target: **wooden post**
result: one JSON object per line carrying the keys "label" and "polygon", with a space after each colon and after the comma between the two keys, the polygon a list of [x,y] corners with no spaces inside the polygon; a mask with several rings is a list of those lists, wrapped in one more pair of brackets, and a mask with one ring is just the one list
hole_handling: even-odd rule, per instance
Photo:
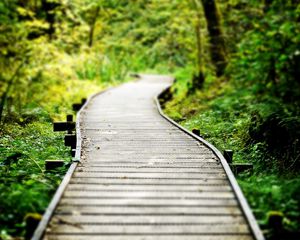
{"label": "wooden post", "polygon": [[193,133],[198,136],[200,136],[200,130],[198,129],[193,129],[192,132]]}
{"label": "wooden post", "polygon": [[233,157],[233,150],[224,150],[223,155],[226,160],[229,164],[232,163]]}
{"label": "wooden post", "polygon": [[[66,116],[66,119],[67,123],[73,122],[73,115],[69,114]],[[68,134],[72,134],[72,130],[68,130],[67,132]]]}
{"label": "wooden post", "polygon": [[46,171],[53,170],[57,168],[65,166],[64,165],[64,161],[62,160],[46,160],[45,163],[45,167]]}
{"label": "wooden post", "polygon": [[75,157],[76,151],[76,149],[71,149],[71,156],[74,157]]}
{"label": "wooden post", "polygon": [[76,103],[72,104],[72,107],[73,111],[79,111],[81,109],[82,105],[81,103]]}
{"label": "wooden post", "polygon": [[66,117],[66,121],[69,122],[73,122],[73,115],[72,114],[68,114]]}
{"label": "wooden post", "polygon": [[65,146],[69,146],[72,148],[70,149],[75,149],[76,147],[76,141],[77,139],[76,134],[66,134],[64,139],[65,145]]}
{"label": "wooden post", "polygon": [[281,232],[282,232],[283,228],[283,218],[284,216],[282,212],[276,211],[270,211],[268,214],[268,224],[270,228],[274,230],[277,234]]}

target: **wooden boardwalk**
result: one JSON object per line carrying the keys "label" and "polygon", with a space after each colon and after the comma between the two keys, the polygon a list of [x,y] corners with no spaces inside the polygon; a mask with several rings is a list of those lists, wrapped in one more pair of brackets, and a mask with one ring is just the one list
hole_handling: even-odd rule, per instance
{"label": "wooden boardwalk", "polygon": [[82,152],[81,161],[76,168],[47,228],[44,239],[75,240],[90,240],[97,239],[120,240],[184,240],[188,239],[215,240],[240,240],[263,239],[255,221],[246,216],[250,209],[245,210],[239,199],[224,167],[217,155],[209,148],[171,123],[161,116],[153,98],[171,83],[171,79],[166,77],[144,76],[142,80],[126,84],[108,91],[92,99],[82,112],[81,121]]}

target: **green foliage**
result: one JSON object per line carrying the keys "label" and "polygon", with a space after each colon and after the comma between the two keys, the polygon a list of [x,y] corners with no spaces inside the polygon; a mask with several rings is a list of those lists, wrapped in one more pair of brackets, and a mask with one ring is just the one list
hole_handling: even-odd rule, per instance
{"label": "green foliage", "polygon": [[300,216],[299,200],[300,186],[300,181],[296,178],[279,177],[275,175],[268,175],[270,176],[263,175],[253,176],[241,175],[238,181],[242,188],[248,201],[250,204],[254,213],[260,221],[261,226],[266,229],[265,233],[267,237],[272,237],[272,233],[275,229],[268,229],[268,219],[270,214],[274,214],[274,210],[283,216],[283,227],[287,238],[287,232],[296,232],[300,226],[299,220]]}
{"label": "green foliage", "polygon": [[30,213],[42,213],[47,206],[51,197],[54,193],[65,171],[65,168],[52,173],[46,173],[44,170],[44,161],[47,159],[65,159],[67,163],[70,158],[68,149],[62,145],[63,138],[62,134],[57,134],[52,132],[52,124],[47,122],[40,122],[29,123],[24,128],[17,124],[8,124],[0,131],[0,148],[1,152],[0,167],[0,187],[1,191],[0,196],[0,215],[1,231],[5,231],[8,235],[21,235],[25,234],[25,216]]}
{"label": "green foliage", "polygon": [[[58,0],[0,1],[0,123],[1,130],[0,189],[1,237],[24,236],[26,217],[37,212],[42,213],[64,173],[59,171],[53,175],[43,172],[43,161],[48,158],[69,159],[66,149],[61,146],[61,136],[51,133],[51,121],[64,120],[65,114],[70,112],[71,104],[105,87],[126,81],[130,72],[176,72],[176,82],[170,91],[172,100],[166,104],[166,113],[189,128],[199,128],[203,136],[221,149],[230,148],[236,151],[235,160],[255,163],[255,175],[250,178],[241,175],[240,183],[262,225],[266,223],[266,217],[272,211],[282,214],[285,220],[285,227],[292,231],[299,227],[298,203],[299,181],[295,178],[299,171],[299,116],[300,108],[299,73],[300,65],[299,43],[300,39],[299,26],[300,9],[297,0],[280,1],[232,0],[215,1],[222,17],[217,27],[210,23],[212,32],[216,27],[225,38],[215,40],[227,46],[222,54],[228,63],[224,77],[216,79],[213,66],[217,63],[210,60],[207,21],[201,4],[194,5],[193,1],[169,0],[165,1],[151,0],[121,1],[87,0],[62,1]],[[199,72],[204,73],[205,82],[200,81],[201,91],[190,91],[195,82],[192,76],[200,76]],[[262,189],[256,188],[261,183]]]}
{"label": "green foliage", "polygon": [[[253,27],[250,31],[246,32],[245,36],[238,46],[238,53],[232,62],[231,70],[235,78],[244,83],[245,87],[252,87],[256,94],[260,94],[267,93],[279,98],[288,103],[293,102],[299,104],[299,81],[296,76],[299,76],[300,56],[298,48],[300,41],[300,31],[298,20],[300,16],[298,10],[297,12],[288,0],[284,4],[280,1],[274,1],[270,9],[260,16],[259,20],[254,22]],[[248,69],[251,71],[243,71],[243,69]]]}

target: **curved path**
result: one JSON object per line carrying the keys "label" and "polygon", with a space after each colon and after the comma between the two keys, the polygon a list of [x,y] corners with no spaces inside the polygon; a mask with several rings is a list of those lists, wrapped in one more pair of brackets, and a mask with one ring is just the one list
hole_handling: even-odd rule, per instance
{"label": "curved path", "polygon": [[163,118],[160,114],[153,98],[172,83],[169,77],[145,76],[139,81],[125,84],[95,97],[82,112],[81,136],[83,140],[81,162],[77,167],[57,207],[46,232],[44,239],[83,240],[103,239],[112,240],[184,240],[188,239],[215,240],[240,240],[261,239],[254,234],[242,209],[222,164],[212,150]]}

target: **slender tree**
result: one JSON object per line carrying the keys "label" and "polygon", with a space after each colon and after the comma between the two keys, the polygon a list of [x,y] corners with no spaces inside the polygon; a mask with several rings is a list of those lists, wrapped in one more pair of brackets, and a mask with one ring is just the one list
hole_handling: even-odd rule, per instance
{"label": "slender tree", "polygon": [[[2,95],[0,99],[0,122],[1,124],[3,112],[6,101],[11,88],[12,88],[14,82],[18,75],[24,64],[24,62],[22,62],[17,68],[14,73],[10,78],[8,81],[6,88]],[[0,75],[0,80],[1,82],[2,78]]]}
{"label": "slender tree", "polygon": [[45,13],[46,15],[46,19],[45,19],[49,25],[49,27],[47,31],[50,41],[51,40],[53,39],[53,36],[55,32],[55,10],[59,4],[56,1],[42,0],[42,9]]}
{"label": "slender tree", "polygon": [[225,41],[222,30],[221,23],[221,19],[216,0],[201,0],[207,24],[207,29],[209,34],[210,48],[211,57],[212,61],[216,68],[216,72],[217,76],[222,76],[226,67],[227,63],[227,61]]}
{"label": "slender tree", "polygon": [[197,17],[195,27],[195,32],[196,42],[197,52],[196,50],[197,58],[196,56],[197,62],[197,71],[195,75],[193,77],[191,90],[200,89],[203,87],[203,84],[205,80],[203,62],[203,58],[202,43],[201,24],[201,17],[199,7],[197,0],[191,0],[192,4],[192,6],[196,11],[196,15]]}
{"label": "slender tree", "polygon": [[94,11],[94,13],[90,20],[89,25],[90,29],[89,34],[89,47],[92,47],[93,45],[94,33],[97,20],[98,16],[99,16],[100,8],[101,7],[97,6],[96,7]]}

